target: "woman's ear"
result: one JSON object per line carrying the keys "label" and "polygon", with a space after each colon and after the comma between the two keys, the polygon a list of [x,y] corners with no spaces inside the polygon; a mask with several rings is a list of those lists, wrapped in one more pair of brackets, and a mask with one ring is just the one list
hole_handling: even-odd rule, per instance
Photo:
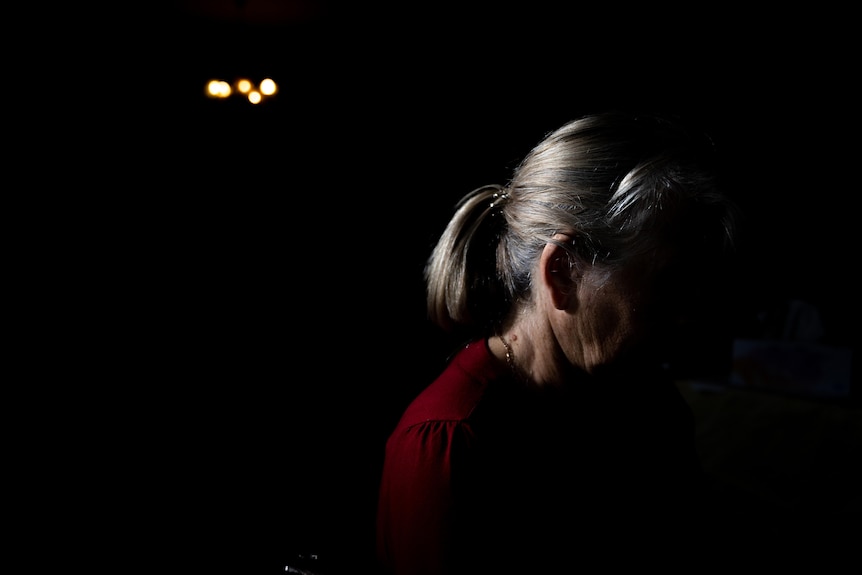
{"label": "woman's ear", "polygon": [[573,255],[559,244],[571,243],[572,238],[566,234],[556,234],[553,239],[558,242],[548,242],[545,246],[540,261],[540,271],[543,282],[547,289],[553,305],[559,310],[570,309],[577,302],[576,278],[572,261]]}

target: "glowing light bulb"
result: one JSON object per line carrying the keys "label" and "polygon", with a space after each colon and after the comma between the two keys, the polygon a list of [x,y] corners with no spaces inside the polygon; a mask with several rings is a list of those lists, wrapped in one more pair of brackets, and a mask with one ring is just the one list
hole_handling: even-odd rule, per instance
{"label": "glowing light bulb", "polygon": [[276,83],[270,78],[266,78],[262,80],[259,87],[262,94],[268,96],[274,95],[278,88]]}

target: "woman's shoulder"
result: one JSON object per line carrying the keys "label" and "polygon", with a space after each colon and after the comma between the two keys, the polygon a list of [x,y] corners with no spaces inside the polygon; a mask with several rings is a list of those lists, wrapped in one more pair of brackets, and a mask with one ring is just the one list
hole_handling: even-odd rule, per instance
{"label": "woman's shoulder", "polygon": [[404,428],[422,424],[449,422],[463,422],[468,420],[485,397],[490,386],[496,380],[507,376],[508,372],[500,367],[488,348],[485,340],[476,340],[468,343],[456,351],[442,372],[412,400],[402,415],[399,427]]}

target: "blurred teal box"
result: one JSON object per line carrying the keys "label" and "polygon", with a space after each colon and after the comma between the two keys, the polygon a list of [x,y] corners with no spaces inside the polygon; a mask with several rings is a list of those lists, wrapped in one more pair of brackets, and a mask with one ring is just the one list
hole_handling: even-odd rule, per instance
{"label": "blurred teal box", "polygon": [[835,347],[812,343],[774,340],[738,339],[733,341],[730,385],[755,390],[780,392],[794,395],[823,398],[848,398],[851,393],[851,383],[852,351],[848,348]]}

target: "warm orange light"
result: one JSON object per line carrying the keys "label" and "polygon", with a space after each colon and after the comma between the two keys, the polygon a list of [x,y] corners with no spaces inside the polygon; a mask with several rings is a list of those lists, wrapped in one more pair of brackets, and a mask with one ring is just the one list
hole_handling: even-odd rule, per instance
{"label": "warm orange light", "polygon": [[270,96],[275,94],[277,90],[277,86],[275,82],[270,78],[266,78],[261,81],[260,86],[260,90],[262,94],[266,96]]}
{"label": "warm orange light", "polygon": [[253,104],[257,104],[263,101],[264,98],[272,96],[278,91],[278,87],[274,80],[267,78],[263,79],[257,89],[249,79],[241,78],[234,83],[233,89],[230,84],[222,80],[213,79],[208,82],[206,86],[206,95],[211,98],[226,99],[234,93],[243,94]]}
{"label": "warm orange light", "polygon": [[220,80],[211,80],[207,83],[206,92],[209,97],[216,98],[227,98],[231,93],[231,87],[227,82]]}

